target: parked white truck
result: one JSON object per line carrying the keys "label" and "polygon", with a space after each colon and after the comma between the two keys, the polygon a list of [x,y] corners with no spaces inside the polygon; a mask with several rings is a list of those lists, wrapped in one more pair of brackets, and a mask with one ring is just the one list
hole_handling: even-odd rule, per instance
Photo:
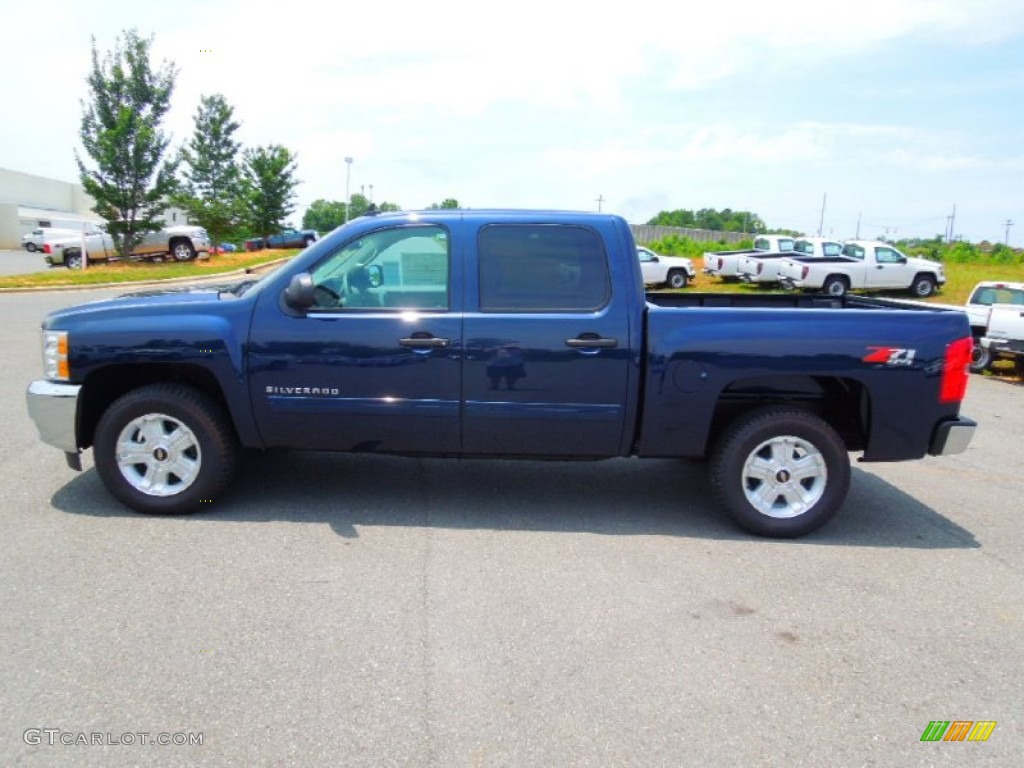
{"label": "parked white truck", "polygon": [[840,242],[820,237],[796,238],[792,253],[776,251],[746,255],[740,258],[737,273],[741,281],[760,285],[778,283],[779,269],[783,260],[787,258],[798,261],[803,261],[840,256],[844,245]]}
{"label": "parked white truck", "polygon": [[809,291],[822,291],[833,296],[842,296],[852,289],[875,290],[908,290],[919,299],[930,296],[947,281],[942,263],[918,258],[909,258],[890,244],[880,241],[855,240],[845,243],[841,256],[807,261],[785,258],[779,266],[779,281],[785,288]]}
{"label": "parked white truck", "polygon": [[643,246],[637,246],[637,252],[640,263],[644,285],[666,286],[677,289],[686,287],[696,274],[693,263],[690,259],[682,257],[660,255]]}
{"label": "parked white truck", "polygon": [[991,308],[986,335],[980,340],[981,346],[988,354],[990,363],[997,359],[1006,358],[1014,361],[1016,374],[1024,376],[1024,304],[994,304]]}
{"label": "parked white truck", "polygon": [[[191,225],[168,226],[156,232],[146,233],[139,244],[132,250],[132,259],[154,259],[166,256],[178,261],[189,261],[201,254],[208,257],[210,246],[209,236],[204,228]],[[64,266],[71,269],[81,268],[84,262],[82,248],[84,239],[85,253],[89,261],[102,261],[117,260],[118,252],[112,236],[103,230],[93,234],[61,237],[46,241],[43,246],[46,262],[51,266]]]}
{"label": "parked white truck", "polygon": [[703,272],[712,277],[717,276],[728,282],[738,280],[738,270],[740,259],[746,256],[776,252],[790,254],[794,249],[795,242],[793,237],[782,235],[762,235],[755,238],[752,249],[715,252],[705,252],[703,256],[704,267]]}

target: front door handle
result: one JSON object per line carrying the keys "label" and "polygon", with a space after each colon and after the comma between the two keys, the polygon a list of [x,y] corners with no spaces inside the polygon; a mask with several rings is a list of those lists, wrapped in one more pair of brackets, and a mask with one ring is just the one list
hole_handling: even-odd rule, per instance
{"label": "front door handle", "polygon": [[428,349],[445,348],[449,346],[451,342],[448,338],[435,337],[428,334],[415,334],[411,337],[403,338],[399,339],[399,344],[404,347],[415,349]]}
{"label": "front door handle", "polygon": [[566,339],[565,344],[571,348],[580,349],[604,349],[615,348],[619,345],[617,339],[601,337],[596,334],[590,333],[586,333],[574,338]]}

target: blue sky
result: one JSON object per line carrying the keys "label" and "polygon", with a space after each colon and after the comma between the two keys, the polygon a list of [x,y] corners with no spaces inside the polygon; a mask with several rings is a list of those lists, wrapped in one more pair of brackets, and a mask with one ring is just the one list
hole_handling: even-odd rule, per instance
{"label": "blue sky", "polygon": [[410,2],[326,4],[310,1],[181,0],[172,6],[101,0],[88,4],[58,1],[0,9],[9,33],[0,56],[0,96],[9,116],[0,125],[0,167],[74,181],[74,156],[92,34],[105,51],[126,26],[154,36],[155,56],[172,60],[180,70],[169,127],[177,144],[187,140],[200,94],[222,93],[235,108],[244,145],[280,143],[298,154],[299,204],[294,223],[314,198],[344,199],[347,155],[353,157],[350,188],[413,209],[453,196],[468,207],[598,208],[642,222],[664,209],[713,207],[754,210],[770,225],[816,233],[826,193],[823,232],[838,237],[864,236],[927,236],[944,232],[955,203],[957,236],[1002,241],[1009,218],[1011,245],[1024,246],[1024,15],[1021,0],[783,0],[756,2],[592,4],[525,0],[516,3]]}

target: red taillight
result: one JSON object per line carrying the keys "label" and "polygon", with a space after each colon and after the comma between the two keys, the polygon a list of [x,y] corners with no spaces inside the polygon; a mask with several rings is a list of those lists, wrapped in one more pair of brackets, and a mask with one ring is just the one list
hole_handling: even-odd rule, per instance
{"label": "red taillight", "polygon": [[45,243],[43,247],[43,252],[47,254],[51,254],[52,252],[51,246],[49,243]]}
{"label": "red taillight", "polygon": [[805,279],[808,277],[809,271],[809,266],[804,265],[802,269],[801,274],[801,279]]}
{"label": "red taillight", "polygon": [[969,376],[969,365],[971,361],[973,342],[972,338],[964,337],[947,345],[939,395],[940,403],[957,403],[963,400],[965,395]]}

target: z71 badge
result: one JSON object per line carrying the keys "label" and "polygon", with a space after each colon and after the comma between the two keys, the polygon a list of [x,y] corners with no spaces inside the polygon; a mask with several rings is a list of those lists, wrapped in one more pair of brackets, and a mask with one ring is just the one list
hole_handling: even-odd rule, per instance
{"label": "z71 badge", "polygon": [[867,355],[862,358],[862,361],[868,363],[880,363],[890,366],[908,366],[912,365],[916,354],[916,349],[870,346],[866,349],[873,350]]}

